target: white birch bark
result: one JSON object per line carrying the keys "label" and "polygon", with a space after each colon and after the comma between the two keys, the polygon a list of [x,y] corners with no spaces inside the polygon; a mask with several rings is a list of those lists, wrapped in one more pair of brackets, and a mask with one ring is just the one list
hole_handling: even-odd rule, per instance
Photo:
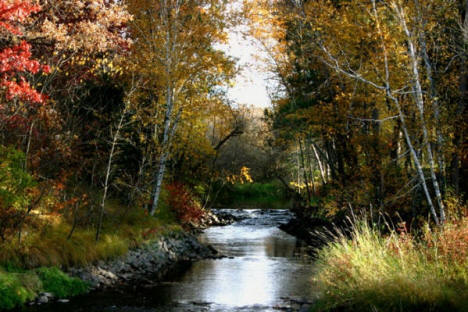
{"label": "white birch bark", "polygon": [[[402,124],[402,128],[404,136],[417,171],[418,176],[421,184],[430,210],[436,224],[440,223],[438,216],[432,201],[426,181],[422,166],[417,153],[412,142],[408,129],[406,125],[406,120],[399,101],[393,94],[390,83],[390,76],[387,51],[384,40],[376,8],[376,4],[375,0],[372,0],[374,16],[377,24],[377,29],[382,39],[382,50],[384,55],[385,73],[385,85],[381,85],[373,81],[368,80],[358,73],[346,70],[341,67],[338,61],[328,50],[324,45],[320,46],[329,59],[330,61],[324,60],[324,63],[339,72],[349,77],[365,83],[385,92],[387,97],[393,101],[397,109],[399,118]],[[420,99],[416,102],[419,110],[421,104]],[[415,68],[413,63],[413,73]]]}
{"label": "white birch bark", "polygon": [[415,97],[420,119],[421,126],[423,134],[423,143],[426,147],[427,155],[429,162],[431,178],[435,193],[439,209],[440,220],[443,224],[445,220],[445,209],[438,181],[435,172],[435,164],[432,149],[429,140],[429,136],[424,115],[424,99],[420,79],[418,59],[414,43],[412,39],[412,35],[409,30],[406,21],[406,17],[403,8],[399,7],[394,3],[394,9],[399,19],[404,32],[407,37],[408,49],[411,62],[414,87],[415,93],[416,91]]}
{"label": "white birch bark", "polygon": [[316,160],[319,167],[320,172],[322,181],[324,185],[327,184],[327,180],[325,176],[325,171],[323,167],[323,165],[321,161],[315,146],[316,145],[312,144],[311,143],[314,154]]}
{"label": "white birch bark", "polygon": [[[166,90],[166,110],[163,129],[163,139],[161,143],[161,155],[159,161],[158,169],[155,178],[155,183],[153,191],[153,202],[149,213],[153,216],[155,214],[159,200],[166,167],[167,160],[169,155],[170,142],[173,132],[171,127],[175,102],[174,97],[174,84],[172,75],[174,70],[174,58],[177,36],[177,27],[176,23],[179,5],[179,1],[176,1],[175,6],[175,15],[171,20],[171,9],[168,4],[167,0],[161,1],[163,15],[163,23],[165,27],[166,36],[165,49],[165,58]],[[172,128],[173,130],[177,125],[175,122]]]}
{"label": "white birch bark", "polygon": [[97,242],[99,240],[102,226],[102,223],[105,211],[105,205],[107,197],[108,192],[112,166],[113,158],[115,154],[116,146],[118,142],[120,133],[126,113],[126,109],[125,107],[115,131],[112,142],[107,164],[104,186],[103,194],[101,200],[99,216],[96,233],[96,237],[95,238]]}

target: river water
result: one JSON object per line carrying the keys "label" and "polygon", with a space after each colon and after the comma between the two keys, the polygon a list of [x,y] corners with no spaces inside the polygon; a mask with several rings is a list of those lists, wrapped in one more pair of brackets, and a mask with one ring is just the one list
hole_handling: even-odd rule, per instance
{"label": "river water", "polygon": [[313,266],[311,258],[307,256],[302,243],[292,236],[278,229],[278,225],[287,222],[292,216],[288,210],[266,210],[250,209],[248,210],[228,210],[233,214],[243,219],[229,226],[208,228],[200,236],[201,240],[214,246],[219,252],[228,257],[220,259],[209,259],[182,266],[161,282],[150,287],[138,287],[117,291],[97,293],[74,299],[69,303],[60,303],[34,308],[34,311],[47,312],[65,311],[70,312],[135,312],[218,311],[222,312],[237,311],[306,311],[314,296],[312,284]]}

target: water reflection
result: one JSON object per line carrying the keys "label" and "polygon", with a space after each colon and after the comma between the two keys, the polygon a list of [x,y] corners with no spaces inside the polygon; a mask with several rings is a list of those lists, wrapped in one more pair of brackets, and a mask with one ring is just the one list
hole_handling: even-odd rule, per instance
{"label": "water reflection", "polygon": [[210,243],[222,253],[230,257],[217,260],[205,260],[186,266],[153,288],[147,289],[137,289],[133,291],[96,293],[74,300],[68,305],[53,305],[42,307],[35,307],[29,310],[36,312],[56,312],[66,310],[70,312],[100,312],[104,311],[121,312],[134,312],[223,311],[278,311],[278,305],[284,305],[285,298],[311,299],[313,295],[310,279],[311,279],[313,267],[309,259],[301,256],[301,244],[293,237],[279,230],[277,226],[291,217],[288,211],[282,210],[263,211],[259,210],[233,211],[237,216],[246,218],[227,227],[214,227],[207,230],[201,235],[200,239]]}
{"label": "water reflection", "polygon": [[270,215],[258,210],[250,210],[245,212],[251,218],[230,226],[211,228],[202,235],[201,239],[212,244],[223,253],[234,258],[229,258],[213,261],[202,261],[197,263],[184,275],[176,289],[174,296],[187,302],[195,300],[199,300],[229,307],[251,306],[252,305],[273,306],[279,303],[283,297],[310,298],[312,294],[310,279],[312,272],[310,261],[305,261],[295,256],[300,247],[295,238],[283,232],[277,228],[278,222],[287,220],[289,214],[285,211],[275,211]]}

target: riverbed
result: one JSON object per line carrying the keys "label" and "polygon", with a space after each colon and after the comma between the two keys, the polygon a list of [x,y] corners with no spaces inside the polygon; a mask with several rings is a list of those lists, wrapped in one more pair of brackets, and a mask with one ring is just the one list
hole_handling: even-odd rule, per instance
{"label": "riverbed", "polygon": [[227,210],[241,220],[231,225],[206,229],[199,237],[201,241],[210,244],[226,257],[221,259],[208,259],[181,265],[160,282],[144,287],[137,285],[131,288],[93,293],[89,295],[73,299],[68,303],[59,303],[31,308],[27,311],[48,312],[66,311],[71,312],[163,312],[190,311],[196,312],[207,311],[262,311],[307,311],[314,297],[314,291],[311,280],[314,268],[312,260],[308,255],[302,242],[277,228],[280,224],[288,222],[292,216],[288,210],[269,210],[249,209],[247,210]]}

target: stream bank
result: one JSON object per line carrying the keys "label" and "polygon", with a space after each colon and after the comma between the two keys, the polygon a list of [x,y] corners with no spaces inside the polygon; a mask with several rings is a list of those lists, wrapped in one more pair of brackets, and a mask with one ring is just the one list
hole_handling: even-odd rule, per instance
{"label": "stream bank", "polygon": [[214,248],[208,245],[200,243],[193,234],[185,232],[171,232],[139,248],[129,251],[124,257],[107,262],[103,262],[82,268],[73,268],[68,271],[69,274],[82,280],[89,283],[91,290],[107,288],[121,285],[134,283],[143,284],[149,284],[161,278],[179,262],[189,262],[207,258],[216,258],[220,256]]}
{"label": "stream bank", "polygon": [[277,311],[300,312],[309,311],[315,299],[316,290],[311,281],[314,275],[313,259],[308,255],[307,247],[303,242],[280,230],[278,226],[289,221],[293,217],[289,210],[263,210],[259,209],[239,210],[216,210],[216,214],[229,213],[239,220],[228,226],[211,226],[198,235],[199,242],[205,245],[210,245],[226,257],[207,258],[196,261],[186,261],[172,262],[171,270],[161,279],[138,280],[130,283],[125,283],[120,287],[102,287],[86,295],[71,299],[69,303],[55,303],[48,305],[35,306],[23,311],[30,312],[57,312],[65,310],[69,312],[169,312],[273,312]]}
{"label": "stream bank", "polygon": [[[203,230],[211,226],[223,226],[233,223],[236,219],[228,213],[217,215],[208,211],[197,224],[191,224],[186,231],[178,230],[165,233],[137,248],[131,250],[123,256],[107,261],[102,261],[82,267],[71,267],[64,272],[76,280],[85,282],[88,286],[88,292],[100,291],[138,285],[148,287],[161,279],[169,272],[181,265],[188,264],[203,259],[215,259],[223,257],[211,245],[200,242],[196,236]],[[56,294],[52,291],[44,291],[39,293],[27,304],[30,306],[46,304],[51,302],[66,303],[71,299]],[[68,278],[65,274],[61,274]]]}

